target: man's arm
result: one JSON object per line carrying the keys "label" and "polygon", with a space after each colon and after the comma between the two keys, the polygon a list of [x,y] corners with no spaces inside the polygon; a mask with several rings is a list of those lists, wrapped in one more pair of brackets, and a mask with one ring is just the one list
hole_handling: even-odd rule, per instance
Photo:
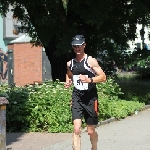
{"label": "man's arm", "polygon": [[80,75],[79,79],[80,79],[82,83],[92,83],[90,82],[94,83],[105,82],[106,80],[106,75],[105,74],[99,65],[96,59],[91,57],[91,55],[88,59],[88,64],[91,68],[96,74],[97,76],[91,78],[93,79],[89,78],[88,78],[84,75]]}
{"label": "man's arm", "polygon": [[71,72],[69,67],[71,62],[69,62],[71,61],[67,62],[67,67],[66,80],[65,85],[64,83],[65,88],[67,88],[71,86],[72,82],[72,72]]}
{"label": "man's arm", "polygon": [[66,81],[69,81],[69,79],[72,79],[72,73],[69,67],[70,67],[70,62],[71,64],[70,60],[68,63],[67,61],[67,68]]}
{"label": "man's arm", "polygon": [[105,82],[106,80],[106,76],[104,72],[99,65],[96,59],[91,57],[89,57],[88,62],[89,66],[91,67],[94,72],[95,70],[95,72],[97,76],[96,76],[92,78],[93,79],[93,83]]}

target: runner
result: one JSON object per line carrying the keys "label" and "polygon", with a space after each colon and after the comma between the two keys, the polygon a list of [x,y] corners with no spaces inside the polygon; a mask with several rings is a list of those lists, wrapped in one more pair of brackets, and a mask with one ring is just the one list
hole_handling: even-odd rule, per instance
{"label": "runner", "polygon": [[71,44],[74,51],[77,57],[73,59],[68,62],[67,63],[67,68],[66,81],[64,85],[65,88],[69,88],[73,82],[74,88],[72,94],[71,110],[72,112],[72,120],[74,125],[73,142],[73,150],[81,150],[81,140],[80,135],[81,131],[82,117],[84,116],[85,121],[87,126],[88,135],[90,136],[91,146],[92,144],[92,150],[97,150],[97,146],[98,138],[97,131],[96,133],[95,128],[98,122],[98,96],[96,87],[96,83],[103,82],[107,81],[106,80],[106,76],[105,74],[99,65],[96,59],[92,57],[87,55],[84,51],[84,50],[86,46],[85,39],[83,35],[76,35],[72,40]]}

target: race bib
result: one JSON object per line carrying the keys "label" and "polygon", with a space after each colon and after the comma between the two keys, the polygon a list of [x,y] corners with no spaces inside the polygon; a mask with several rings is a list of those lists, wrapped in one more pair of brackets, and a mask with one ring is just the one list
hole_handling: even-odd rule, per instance
{"label": "race bib", "polygon": [[[73,82],[76,89],[81,90],[87,90],[88,88],[88,83],[82,83],[80,79],[79,78],[80,75],[73,75]],[[84,75],[87,77],[88,77],[88,75]]]}

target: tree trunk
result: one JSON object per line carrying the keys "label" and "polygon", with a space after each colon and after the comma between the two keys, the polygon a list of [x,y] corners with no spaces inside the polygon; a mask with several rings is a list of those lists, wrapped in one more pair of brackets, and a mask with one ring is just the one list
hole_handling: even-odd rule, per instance
{"label": "tree trunk", "polygon": [[69,61],[73,55],[72,53],[70,54],[61,54],[61,56],[56,56],[55,53],[56,50],[55,41],[56,40],[52,39],[47,47],[45,47],[46,55],[47,55],[49,60],[50,60],[52,71],[51,69],[52,73],[52,77],[53,81],[57,81],[55,80],[58,79],[62,82],[64,82],[66,78],[67,66],[67,61]]}

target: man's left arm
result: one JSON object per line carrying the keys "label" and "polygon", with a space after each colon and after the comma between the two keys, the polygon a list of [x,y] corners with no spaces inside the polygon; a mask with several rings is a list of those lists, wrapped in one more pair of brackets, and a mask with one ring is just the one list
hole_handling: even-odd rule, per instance
{"label": "man's left arm", "polygon": [[90,82],[94,83],[105,82],[106,80],[106,76],[104,72],[99,65],[96,59],[91,57],[89,57],[88,62],[88,64],[91,68],[96,74],[96,76],[95,77],[89,78],[84,75],[80,75],[79,79],[80,79],[82,83],[92,83]]}
{"label": "man's left arm", "polygon": [[93,82],[94,83],[105,82],[106,80],[106,76],[104,72],[99,65],[96,59],[91,57],[89,60],[89,64],[92,69],[96,74],[96,76],[92,78]]}

